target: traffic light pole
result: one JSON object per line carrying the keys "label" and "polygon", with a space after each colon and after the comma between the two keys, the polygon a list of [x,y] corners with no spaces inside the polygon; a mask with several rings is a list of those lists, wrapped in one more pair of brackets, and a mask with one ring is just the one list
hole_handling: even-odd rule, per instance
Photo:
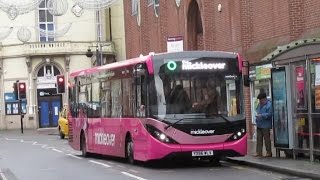
{"label": "traffic light pole", "polygon": [[22,101],[23,100],[19,99],[19,104],[20,116],[21,128],[21,132],[23,135],[23,121],[24,115],[22,111]]}

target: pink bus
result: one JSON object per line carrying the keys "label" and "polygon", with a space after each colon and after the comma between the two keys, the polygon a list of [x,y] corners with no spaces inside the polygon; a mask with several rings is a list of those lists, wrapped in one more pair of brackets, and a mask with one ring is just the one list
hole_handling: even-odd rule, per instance
{"label": "pink bus", "polygon": [[130,163],[179,157],[191,159],[208,159],[216,163],[223,157],[245,156],[247,152],[246,122],[244,112],[243,86],[246,78],[242,75],[243,61],[237,53],[210,51],[186,51],[180,52],[154,54],[78,71],[70,74],[69,101],[69,143],[73,149],[81,151],[83,156],[87,156],[92,153],[126,158]]}

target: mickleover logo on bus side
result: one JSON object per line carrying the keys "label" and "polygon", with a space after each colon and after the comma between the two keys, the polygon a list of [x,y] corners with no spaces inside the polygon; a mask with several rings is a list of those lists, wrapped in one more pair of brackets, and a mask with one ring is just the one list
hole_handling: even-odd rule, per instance
{"label": "mickleover logo on bus side", "polygon": [[99,145],[114,146],[115,144],[115,134],[111,134],[102,132],[95,132],[94,134],[95,140],[95,144]]}
{"label": "mickleover logo on bus side", "polygon": [[191,129],[190,134],[198,135],[209,134],[214,134],[215,130],[210,130],[196,129]]}

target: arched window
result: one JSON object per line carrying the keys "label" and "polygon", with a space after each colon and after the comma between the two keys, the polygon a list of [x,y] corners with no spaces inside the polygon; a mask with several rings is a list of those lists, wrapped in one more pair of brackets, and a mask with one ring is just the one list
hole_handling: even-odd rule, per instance
{"label": "arched window", "polygon": [[46,65],[42,67],[41,67],[39,71],[38,72],[37,77],[53,76],[55,76],[61,74],[57,67],[56,67],[53,65]]}

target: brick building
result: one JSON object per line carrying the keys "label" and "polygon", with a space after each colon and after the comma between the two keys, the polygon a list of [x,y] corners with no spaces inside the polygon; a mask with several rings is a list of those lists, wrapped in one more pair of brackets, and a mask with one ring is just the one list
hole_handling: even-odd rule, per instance
{"label": "brick building", "polygon": [[[279,59],[283,56],[287,58],[302,57],[302,61],[306,56],[306,51],[310,54],[319,54],[318,50],[316,45],[312,50],[308,49],[310,44],[314,45],[319,43],[317,38],[320,34],[320,22],[319,18],[320,14],[320,1],[314,0],[288,0],[284,1],[274,0],[240,0],[236,1],[232,0],[168,0],[164,1],[156,0],[129,0],[124,3],[125,20],[126,48],[126,54],[128,58],[136,57],[140,54],[147,54],[150,52],[163,52],[167,51],[167,37],[183,36],[184,50],[210,50],[233,51],[240,52],[250,63],[254,69],[263,63],[268,68],[273,67]],[[254,118],[250,116],[254,106],[253,100],[255,99],[258,85],[264,82],[269,95],[271,96],[271,90],[270,73],[268,78],[252,82],[251,88],[245,88],[246,115],[247,115],[249,138],[254,137]],[[308,128],[318,130],[318,126]],[[295,89],[293,85],[287,89]],[[295,125],[293,124],[291,128],[294,129]]]}

